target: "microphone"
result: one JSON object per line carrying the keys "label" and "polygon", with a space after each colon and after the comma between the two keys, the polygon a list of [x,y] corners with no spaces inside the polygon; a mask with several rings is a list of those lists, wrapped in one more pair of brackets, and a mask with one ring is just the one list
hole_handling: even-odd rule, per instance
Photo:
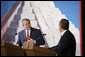
{"label": "microphone", "polygon": [[15,36],[19,34],[17,33],[14,34]]}
{"label": "microphone", "polygon": [[43,34],[44,37],[46,34]]}
{"label": "microphone", "polygon": [[45,36],[47,34],[42,34],[41,36],[36,39],[36,40],[40,39],[40,38]]}

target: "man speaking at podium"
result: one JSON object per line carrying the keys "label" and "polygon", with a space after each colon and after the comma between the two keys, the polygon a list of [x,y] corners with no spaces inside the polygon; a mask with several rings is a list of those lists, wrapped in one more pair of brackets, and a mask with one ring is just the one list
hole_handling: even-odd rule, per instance
{"label": "man speaking at podium", "polygon": [[59,29],[61,33],[61,38],[57,46],[55,46],[51,48],[48,49],[51,49],[56,52],[57,52],[58,56],[75,56],[76,47],[76,43],[74,35],[69,31],[69,21],[65,19],[62,19],[59,24]]}
{"label": "man speaking at podium", "polygon": [[[21,31],[20,31],[18,36],[19,36],[17,44],[20,44],[18,45],[22,47],[24,43],[28,41],[29,42],[33,42],[37,45],[36,46],[44,45],[45,43],[43,36],[41,33],[41,31],[37,29],[31,27],[30,20],[26,18],[22,20],[23,26],[25,29]],[[37,39],[38,37],[39,39]],[[39,38],[39,37],[40,37],[41,38]]]}

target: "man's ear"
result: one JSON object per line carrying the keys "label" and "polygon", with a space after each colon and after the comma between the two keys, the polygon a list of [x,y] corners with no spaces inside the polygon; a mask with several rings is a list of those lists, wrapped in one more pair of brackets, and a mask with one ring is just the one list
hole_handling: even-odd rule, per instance
{"label": "man's ear", "polygon": [[64,31],[63,30],[62,26],[61,28],[60,26],[60,32]]}
{"label": "man's ear", "polygon": [[63,27],[62,29],[62,33],[64,31]]}

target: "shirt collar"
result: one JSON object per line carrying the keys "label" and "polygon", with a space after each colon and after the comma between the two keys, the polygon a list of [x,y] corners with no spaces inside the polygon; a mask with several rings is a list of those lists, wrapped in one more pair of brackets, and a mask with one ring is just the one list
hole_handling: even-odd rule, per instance
{"label": "shirt collar", "polygon": [[[31,27],[29,31],[30,32],[32,27]],[[27,32],[27,29],[24,30]]]}
{"label": "shirt collar", "polygon": [[61,34],[62,37],[63,35],[67,30],[64,30]]}

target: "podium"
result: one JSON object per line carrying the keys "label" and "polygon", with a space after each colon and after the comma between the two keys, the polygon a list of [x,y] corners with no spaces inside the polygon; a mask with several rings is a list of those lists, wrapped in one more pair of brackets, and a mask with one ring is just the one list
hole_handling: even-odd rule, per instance
{"label": "podium", "polygon": [[25,49],[26,55],[29,56],[56,56],[56,52],[54,52],[46,48],[40,47],[34,45],[34,48],[32,50],[28,49]]}
{"label": "podium", "polygon": [[1,56],[24,56],[24,51],[21,47],[12,45],[13,44],[7,43],[1,43]]}
{"label": "podium", "polygon": [[8,43],[4,43],[4,45],[1,45],[1,56],[56,56],[56,52],[54,52],[46,48],[40,47],[34,45],[33,49],[22,49],[21,47],[12,45],[13,44]]}

